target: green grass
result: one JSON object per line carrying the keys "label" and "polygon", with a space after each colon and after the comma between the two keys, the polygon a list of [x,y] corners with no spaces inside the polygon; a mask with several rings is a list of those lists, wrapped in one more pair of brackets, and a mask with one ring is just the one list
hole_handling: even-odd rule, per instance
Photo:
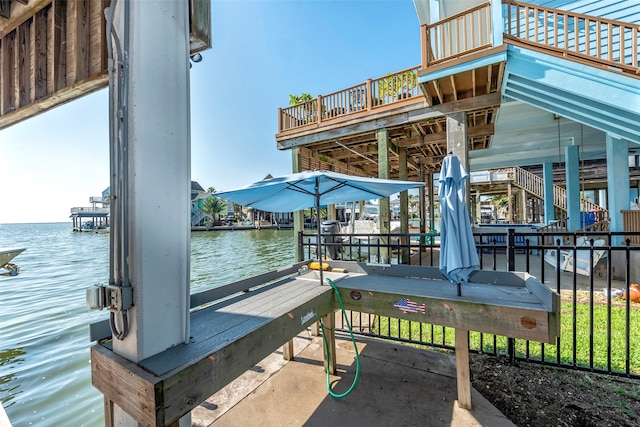
{"label": "green grass", "polygon": [[[574,306],[572,302],[561,302],[561,326],[559,359],[561,364],[573,364],[574,354],[576,366],[606,370],[608,365],[607,356],[607,305],[597,305],[593,306],[593,322],[591,322],[588,304],[578,303]],[[389,336],[418,343],[454,346],[455,332],[452,328],[384,317],[376,317],[372,331],[382,336]],[[625,325],[626,311],[624,307],[611,307],[611,370],[617,372],[625,372],[627,344]],[[640,374],[640,311],[632,308],[629,313],[630,317],[629,346],[629,371],[633,374]],[[517,338],[515,348],[517,357],[524,357],[528,355],[529,359],[541,361],[544,350],[544,361],[553,362],[557,361],[557,345],[530,342],[527,350],[526,341]],[[495,353],[507,354],[507,337],[484,334],[481,343],[481,334],[477,332],[470,332],[470,349],[493,353],[495,339]],[[591,362],[589,351],[591,339],[593,343],[593,359]]]}

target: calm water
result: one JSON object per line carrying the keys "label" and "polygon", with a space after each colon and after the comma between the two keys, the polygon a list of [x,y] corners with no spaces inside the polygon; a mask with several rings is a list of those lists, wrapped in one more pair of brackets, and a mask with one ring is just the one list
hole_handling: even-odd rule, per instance
{"label": "calm water", "polygon": [[[16,277],[0,277],[0,400],[14,426],[104,426],[102,395],[91,384],[88,324],[108,317],[106,311],[89,311],[85,304],[85,290],[89,285],[108,282],[109,234],[73,233],[69,222],[48,224],[0,224],[0,247],[28,247],[13,261],[22,268]],[[293,263],[293,230],[248,230],[241,231],[192,232],[191,293],[197,292]]]}

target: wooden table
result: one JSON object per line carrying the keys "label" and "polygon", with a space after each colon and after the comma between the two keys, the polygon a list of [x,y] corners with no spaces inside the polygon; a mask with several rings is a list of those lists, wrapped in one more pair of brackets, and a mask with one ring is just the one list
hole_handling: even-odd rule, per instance
{"label": "wooden table", "polygon": [[[323,317],[331,364],[325,363],[330,372],[335,371],[334,311],[340,308],[331,286],[320,285],[318,270],[299,271],[300,264],[288,268],[258,276],[192,297],[192,307],[207,306],[191,313],[191,339],[189,343],[176,346],[136,363],[126,359],[113,352],[109,341],[103,341],[92,347],[92,382],[105,396],[106,424],[111,425],[114,402],[143,425],[171,425],[210,396],[319,319]],[[458,297],[456,288],[435,267],[376,265],[349,262],[328,261],[333,268],[344,269],[347,273],[325,272],[324,276],[333,280],[347,310],[452,327],[456,329],[456,358],[459,406],[471,409],[471,392],[468,352],[468,330],[550,343],[559,335],[559,295],[525,273],[478,271],[471,276],[472,282],[461,285],[462,295]]]}

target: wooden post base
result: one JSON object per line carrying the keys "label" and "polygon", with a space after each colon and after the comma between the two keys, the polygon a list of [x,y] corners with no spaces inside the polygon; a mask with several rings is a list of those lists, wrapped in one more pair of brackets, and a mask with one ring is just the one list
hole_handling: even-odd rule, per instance
{"label": "wooden post base", "polygon": [[324,337],[322,338],[326,341],[328,348],[328,359],[326,354],[325,356],[324,365],[326,371],[328,371],[330,375],[334,375],[337,369],[335,337],[335,316],[334,311],[322,317],[324,333]]}
{"label": "wooden post base", "polygon": [[468,335],[468,330],[460,329],[455,328],[455,345],[456,367],[457,379],[458,401],[459,406],[464,409],[472,410],[471,395],[470,370],[469,365],[469,357],[468,348],[469,344]]}

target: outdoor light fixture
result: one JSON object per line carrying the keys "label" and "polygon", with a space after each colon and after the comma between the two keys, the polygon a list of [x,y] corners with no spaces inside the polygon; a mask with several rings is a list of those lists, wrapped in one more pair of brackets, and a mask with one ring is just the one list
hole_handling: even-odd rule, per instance
{"label": "outdoor light fixture", "polygon": [[196,53],[192,55],[191,54],[190,58],[192,62],[198,63],[202,61],[202,56],[200,53]]}

